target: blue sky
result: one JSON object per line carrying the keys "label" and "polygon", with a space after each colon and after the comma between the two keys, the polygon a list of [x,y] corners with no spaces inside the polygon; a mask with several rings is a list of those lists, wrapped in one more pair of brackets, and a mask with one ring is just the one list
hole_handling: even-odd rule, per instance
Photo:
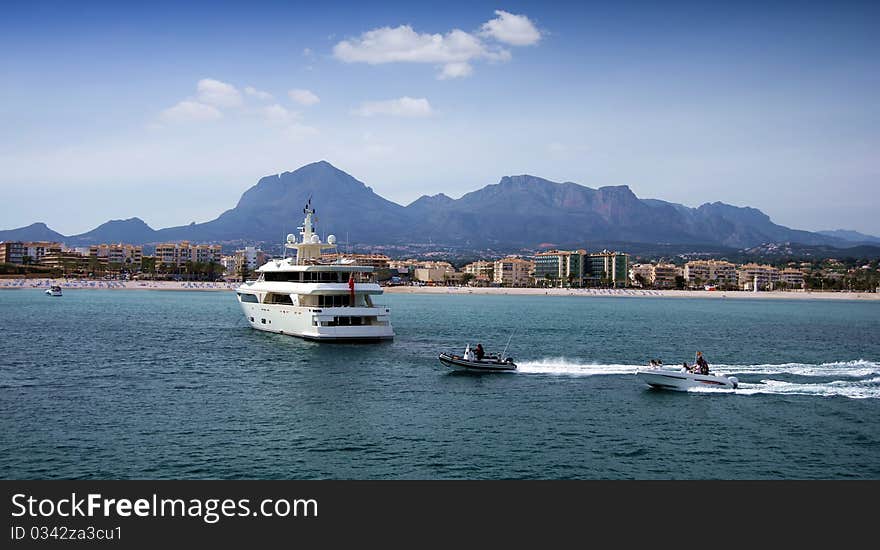
{"label": "blue sky", "polygon": [[846,228],[880,235],[880,85],[880,4],[874,3],[552,2],[250,2],[172,3],[27,2],[4,7],[0,37],[0,230],[43,221],[64,234],[82,233],[111,218],[140,217],[156,228],[210,220],[229,207],[259,178],[323,159],[352,174],[386,198],[405,205],[423,194],[445,193],[455,198],[511,174],[529,174],[596,187],[627,184],[642,198],[660,198],[693,206],[715,200],[762,209],[780,224],[811,230]]}

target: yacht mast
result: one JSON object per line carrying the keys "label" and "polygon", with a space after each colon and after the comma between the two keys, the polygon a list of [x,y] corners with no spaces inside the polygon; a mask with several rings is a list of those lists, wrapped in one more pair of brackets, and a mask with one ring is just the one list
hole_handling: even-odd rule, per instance
{"label": "yacht mast", "polygon": [[328,236],[326,243],[322,242],[320,236],[314,232],[314,218],[315,210],[311,205],[311,198],[309,198],[303,211],[306,215],[304,221],[303,226],[299,227],[301,239],[298,243],[294,234],[288,234],[286,247],[295,249],[297,253],[296,256],[296,265],[302,265],[320,260],[322,250],[331,249],[336,249],[335,243],[336,239],[334,235]]}

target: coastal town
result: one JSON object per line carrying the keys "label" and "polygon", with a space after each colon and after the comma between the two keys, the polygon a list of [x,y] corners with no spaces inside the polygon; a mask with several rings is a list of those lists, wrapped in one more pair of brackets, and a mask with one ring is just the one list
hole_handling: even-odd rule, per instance
{"label": "coastal town", "polygon": [[[827,258],[771,263],[734,263],[724,259],[644,258],[617,251],[558,250],[553,249],[527,254],[508,255],[455,263],[441,259],[393,258],[385,254],[339,253],[327,254],[324,259],[331,262],[341,256],[358,265],[372,266],[379,282],[385,286],[494,288],[639,289],[703,291],[840,291],[877,292],[880,285],[880,262],[876,259]],[[255,270],[274,256],[254,245],[224,253],[224,245],[182,242],[159,243],[149,247],[121,243],[69,248],[58,242],[40,241],[0,241],[0,288],[23,287],[28,279],[47,279],[156,282],[169,281],[181,283],[224,283],[223,287],[255,277]]]}

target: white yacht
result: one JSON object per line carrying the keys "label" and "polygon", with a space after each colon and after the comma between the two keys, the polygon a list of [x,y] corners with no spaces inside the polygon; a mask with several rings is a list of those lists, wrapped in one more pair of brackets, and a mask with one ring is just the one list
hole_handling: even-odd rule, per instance
{"label": "white yacht", "polygon": [[298,241],[294,234],[287,235],[285,249],[294,249],[297,256],[271,260],[256,270],[260,276],[255,280],[246,282],[237,288],[237,297],[248,321],[253,328],[318,341],[376,341],[393,339],[394,334],[390,319],[390,309],[373,303],[373,296],[381,295],[384,290],[374,281],[373,266],[358,266],[338,255],[336,260],[322,260],[322,252],[336,249],[336,238],[331,234],[324,243],[314,231],[314,211],[309,200],[304,210],[305,218]]}

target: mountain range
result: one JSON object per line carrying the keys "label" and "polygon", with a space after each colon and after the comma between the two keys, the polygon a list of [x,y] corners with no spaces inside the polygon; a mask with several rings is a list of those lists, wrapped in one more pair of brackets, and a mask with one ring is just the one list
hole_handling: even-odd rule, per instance
{"label": "mountain range", "polygon": [[353,245],[409,244],[429,243],[471,247],[538,247],[547,246],[600,248],[604,243],[643,243],[691,245],[696,249],[703,247],[747,248],[769,242],[788,242],[839,247],[880,243],[880,238],[844,230],[811,232],[780,226],[758,209],[713,202],[695,208],[655,199],[639,199],[627,185],[591,188],[570,182],[558,183],[530,175],[505,176],[498,182],[454,199],[443,194],[423,196],[405,207],[378,196],[369,186],[323,160],[289,172],[263,177],[242,195],[237,205],[211,221],[155,230],[138,218],[111,220],[84,234],[65,236],[51,230],[44,222],[0,232],[0,240],[53,240],[76,246],[108,242],[143,244],[183,240],[232,244],[281,242],[286,234],[295,232],[302,219],[302,208],[310,197],[317,211],[319,231],[336,233],[338,240]]}

